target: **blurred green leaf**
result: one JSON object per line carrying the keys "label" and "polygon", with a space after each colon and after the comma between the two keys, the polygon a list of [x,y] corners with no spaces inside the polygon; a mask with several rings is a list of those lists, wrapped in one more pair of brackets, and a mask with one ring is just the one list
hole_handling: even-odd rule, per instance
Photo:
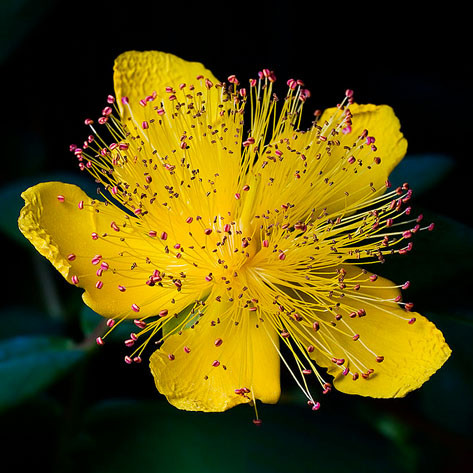
{"label": "blurred green leaf", "polygon": [[75,446],[67,456],[71,464],[61,465],[64,471],[83,471],[103,473],[132,470],[147,471],[173,471],[239,473],[243,472],[274,473],[292,471],[296,467],[301,471],[313,471],[324,470],[329,467],[330,471],[402,472],[388,461],[394,452],[390,443],[366,425],[362,425],[351,416],[334,412],[323,414],[321,410],[314,414],[309,408],[280,405],[264,407],[265,418],[261,427],[252,424],[253,412],[249,406],[236,407],[224,413],[200,413],[180,411],[165,403],[157,400],[153,402],[119,401],[102,403],[89,410]]}
{"label": "blurred green leaf", "polygon": [[58,174],[51,174],[22,179],[5,186],[0,189],[0,213],[2,217],[0,220],[0,230],[8,236],[26,247],[31,248],[31,245],[18,229],[18,219],[20,211],[24,204],[21,193],[28,188],[42,182],[55,181],[70,183],[78,185],[92,196],[96,195],[96,189],[92,180],[85,177],[77,173],[60,173]]}
{"label": "blurred green leaf", "polygon": [[5,339],[21,335],[45,334],[52,335],[59,335],[64,331],[64,326],[60,321],[51,319],[48,315],[34,308],[30,307],[15,306],[4,308],[0,314],[0,339]]}
{"label": "blurred green leaf", "polygon": [[18,44],[28,32],[31,29],[35,26],[42,16],[55,2],[54,0],[2,0],[0,3],[0,61],[3,61]]}
{"label": "blurred green leaf", "polygon": [[0,391],[0,411],[17,404],[46,388],[75,365],[84,355],[83,351],[74,347],[72,342],[68,339],[48,336],[20,336],[0,342],[0,377],[2,384]]}
{"label": "blurred green leaf", "polygon": [[412,443],[410,437],[413,430],[399,419],[391,415],[383,415],[371,417],[372,421],[379,432],[394,443],[399,450],[403,465],[408,466],[407,471],[417,471],[418,457],[418,452]]}
{"label": "blurred green leaf", "polygon": [[[412,288],[408,291],[418,291],[427,296],[426,300],[437,304],[439,300],[433,290],[441,289],[442,300],[451,304],[453,300],[457,300],[459,291],[469,286],[473,269],[473,228],[448,217],[420,209],[415,209],[425,216],[420,225],[427,226],[432,222],[436,223],[433,232],[426,231],[418,232],[413,240],[413,250],[406,255],[394,255],[387,258],[384,266],[379,269],[379,273],[397,282],[408,280],[412,281]],[[450,291],[454,299],[447,297]]]}
{"label": "blurred green leaf", "polygon": [[398,187],[407,181],[416,195],[422,194],[435,186],[444,179],[453,168],[454,164],[454,160],[448,156],[441,154],[428,154],[424,155],[409,155],[404,158],[394,170],[389,178],[394,187]]}
{"label": "blurred green leaf", "polygon": [[443,313],[434,312],[427,314],[442,331],[448,344],[453,351],[447,363],[421,388],[420,395],[422,400],[421,407],[424,414],[434,422],[451,432],[471,436],[471,427],[473,423],[473,405],[471,401],[473,397],[473,366],[471,362],[473,355],[473,346],[471,342],[473,334],[471,326],[466,326],[464,320],[473,321],[473,313],[471,309],[458,313],[453,310]]}

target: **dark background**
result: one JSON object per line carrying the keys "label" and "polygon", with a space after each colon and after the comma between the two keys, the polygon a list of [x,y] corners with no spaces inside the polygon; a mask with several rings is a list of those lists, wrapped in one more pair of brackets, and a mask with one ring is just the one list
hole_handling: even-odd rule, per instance
{"label": "dark background", "polygon": [[[0,305],[0,411],[5,461],[13,466],[42,465],[46,471],[179,471],[286,471],[290,467],[314,471],[473,472],[471,464],[473,316],[469,297],[473,256],[471,197],[471,44],[467,14],[452,3],[416,12],[393,2],[354,8],[308,2],[168,2],[18,1],[2,0],[0,58],[2,88],[0,99],[2,120],[0,198],[4,298]],[[332,393],[316,415],[307,408],[292,381],[283,374],[283,398],[277,406],[260,406],[264,425],[254,428],[252,409],[243,406],[217,416],[176,411],[157,393],[147,366],[123,366],[124,349],[119,339],[98,351],[90,342],[100,318],[82,306],[79,290],[69,286],[30,246],[17,230],[16,221],[21,204],[20,191],[40,181],[56,179],[77,183],[94,192],[93,182],[80,174],[68,149],[70,143],[80,143],[87,132],[82,119],[98,116],[109,93],[113,93],[112,70],[114,57],[128,49],[158,49],[204,63],[221,81],[234,72],[242,82],[264,67],[275,70],[282,95],[287,78],[301,78],[313,94],[306,106],[307,118],[312,110],[332,106],[342,99],[346,88],[352,88],[359,103],[387,103],[395,109],[409,143],[408,156],[392,178],[396,182],[410,181],[415,193],[414,205],[438,226],[435,232],[418,236],[412,256],[399,260],[391,259],[379,272],[397,281],[413,280],[409,294],[417,307],[441,328],[454,353],[445,366],[420,390],[400,400],[372,400]]]}

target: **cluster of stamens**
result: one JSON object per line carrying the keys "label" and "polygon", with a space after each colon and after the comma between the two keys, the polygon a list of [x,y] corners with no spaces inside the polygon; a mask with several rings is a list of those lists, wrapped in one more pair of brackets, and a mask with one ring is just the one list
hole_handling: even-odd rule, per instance
{"label": "cluster of stamens", "polygon": [[[236,76],[230,76],[227,84],[215,84],[201,76],[195,78],[200,87],[184,84],[154,92],[133,104],[123,96],[119,106],[111,95],[97,123],[105,130],[99,134],[92,119],[84,120],[91,132],[81,147],[70,145],[81,170],[86,170],[95,178],[105,203],[77,201],[80,210],[89,206],[111,217],[107,233],[91,229],[90,239],[109,242],[115,250],[107,255],[69,255],[68,259],[89,258],[91,274],[96,275],[95,291],[104,290],[107,275],[112,273],[117,297],[137,289],[146,297],[132,301],[128,310],[107,320],[108,332],[96,341],[102,345],[106,336],[125,320],[133,316],[136,329],[123,343],[133,351],[125,357],[125,363],[139,363],[150,339],[159,344],[205,320],[209,304],[223,305],[220,317],[206,322],[216,326],[230,315],[237,325],[248,319],[259,327],[276,329],[282,343],[294,354],[299,378],[281,353],[281,358],[308,399],[309,406],[316,411],[321,406],[310,394],[306,378],[315,375],[325,395],[332,387],[317,370],[311,356],[316,350],[353,381],[371,376],[384,357],[365,344],[363,336],[352,328],[353,321],[369,317],[370,309],[382,305],[387,317],[402,317],[410,325],[416,320],[408,314],[414,306],[397,295],[391,299],[375,296],[378,277],[353,265],[383,262],[389,254],[406,254],[413,248],[411,239],[419,230],[433,230],[433,224],[421,228],[422,215],[410,218],[412,192],[407,184],[394,189],[386,180],[385,189],[375,188],[368,175],[382,160],[377,154],[376,139],[366,130],[351,139],[354,118],[350,109],[354,93],[349,89],[331,118],[321,123],[321,111],[314,112],[314,121],[307,131],[300,130],[302,108],[310,94],[301,81],[290,79],[281,111],[273,91],[274,73],[266,68],[250,81],[249,90],[241,87]],[[209,369],[227,369],[219,358],[226,343],[220,337],[214,341],[216,355]],[[373,364],[368,365],[351,353],[350,344],[362,344]],[[235,394],[252,402],[251,387],[235,386]],[[361,187],[344,193],[355,176],[368,176]],[[191,356],[195,347],[184,345],[179,356]],[[250,113],[250,128],[245,132],[243,114]],[[83,275],[72,275],[72,283],[79,284]],[[409,282],[388,289],[408,289]],[[392,308],[403,307],[406,315],[401,315]],[[167,353],[171,363],[179,354]],[[362,294],[369,287],[369,295]]]}

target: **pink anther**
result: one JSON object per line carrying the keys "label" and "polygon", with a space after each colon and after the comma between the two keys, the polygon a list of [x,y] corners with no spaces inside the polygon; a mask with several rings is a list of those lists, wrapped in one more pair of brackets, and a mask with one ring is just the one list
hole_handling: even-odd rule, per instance
{"label": "pink anther", "polygon": [[102,255],[95,255],[91,261],[91,262],[93,265],[97,265],[101,260],[102,259]]}

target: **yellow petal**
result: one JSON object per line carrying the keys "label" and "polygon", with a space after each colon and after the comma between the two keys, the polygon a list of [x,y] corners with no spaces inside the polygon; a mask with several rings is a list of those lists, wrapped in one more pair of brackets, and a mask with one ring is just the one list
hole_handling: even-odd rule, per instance
{"label": "yellow petal", "polygon": [[[334,296],[334,303],[342,303],[336,312],[343,316],[334,326],[328,321],[335,322],[333,315],[316,314],[319,321],[324,319],[327,323],[321,323],[319,331],[313,334],[308,342],[318,348],[310,354],[317,364],[328,369],[328,373],[334,376],[334,384],[337,389],[346,393],[380,398],[403,397],[409,392],[420,387],[427,380],[445,363],[451,352],[442,334],[433,324],[420,314],[406,311],[393,301],[400,293],[389,280],[380,277],[374,282],[369,280],[370,273],[363,274],[358,268],[345,267],[347,271],[347,278],[360,284],[360,289],[356,291],[346,288],[344,297],[339,299]],[[349,314],[360,309],[366,310],[366,316],[350,318]],[[366,379],[361,375],[369,369],[374,369],[373,373]],[[332,357],[345,362],[340,366],[331,361]],[[360,374],[357,380],[351,379],[354,373]],[[343,371],[347,367],[351,372],[344,376]],[[376,357],[384,357],[384,361],[378,362]],[[415,323],[407,322],[412,318],[416,318]],[[359,334],[358,341],[352,338]]]}
{"label": "yellow petal", "polygon": [[[151,287],[145,283],[154,268],[145,262],[146,255],[150,255],[153,250],[144,238],[139,238],[139,230],[131,217],[112,205],[106,205],[102,202],[90,199],[78,186],[56,182],[46,182],[28,189],[22,194],[25,204],[19,218],[19,228],[25,236],[41,254],[49,260],[68,282],[74,283],[74,277],[78,278],[77,285],[85,289],[83,296],[85,303],[98,313],[108,317],[134,317],[158,314],[161,309],[168,309],[171,314],[175,311],[179,311],[195,298],[195,294],[189,299],[180,302],[175,290],[155,286]],[[174,306],[168,302],[174,297],[179,300]],[[131,308],[134,303],[139,309],[139,315]],[[116,224],[119,231],[112,229],[112,221]],[[97,271],[103,266],[102,275],[97,275]],[[97,287],[99,280],[104,286]]]}
{"label": "yellow petal", "polygon": [[[201,93],[208,104],[210,97],[216,107],[219,90],[214,86],[219,82],[211,72],[200,63],[187,61],[172,54],[156,51],[127,51],[116,58],[114,66],[114,86],[118,104],[123,119],[127,119],[129,115],[128,108],[123,106],[121,98],[127,96],[133,113],[133,117],[137,125],[141,126],[142,122],[150,117],[157,118],[156,112],[152,112],[153,107],[161,108],[162,100],[165,107],[170,107],[169,97],[171,93],[166,92],[166,87],[171,87],[178,91],[181,84],[186,84],[184,92],[194,94]],[[153,95],[151,94],[156,93],[156,98],[144,107],[139,104],[140,100]],[[205,78],[210,80],[213,85],[209,90],[205,84]],[[196,78],[203,75],[204,79]],[[196,87],[192,92],[191,86]]]}
{"label": "yellow petal", "polygon": [[[280,395],[278,341],[276,332],[269,326],[258,325],[258,319],[253,316],[233,317],[232,309],[227,309],[227,315],[217,310],[231,305],[213,303],[206,313],[194,327],[171,336],[164,342],[163,346],[151,356],[150,365],[158,390],[167,397],[168,401],[179,409],[209,412],[224,411],[238,404],[250,402],[254,397],[266,403],[276,403]],[[236,394],[235,390],[246,388],[251,391],[244,394]],[[236,325],[237,320],[241,321]]]}
{"label": "yellow petal", "polygon": [[[329,194],[326,200],[316,203],[320,206],[327,204],[329,211],[339,210],[350,205],[361,198],[375,194],[370,190],[371,186],[379,193],[384,191],[386,182],[391,172],[407,153],[407,141],[400,130],[400,123],[392,108],[386,105],[354,104],[349,107],[353,115],[352,122],[352,132],[346,135],[340,134],[336,137],[341,143],[338,149],[343,150],[343,146],[351,146],[364,130],[368,130],[368,136],[376,138],[374,144],[378,150],[369,153],[369,158],[365,154],[362,167],[356,164],[347,167],[350,172],[352,168],[358,170],[337,191]],[[331,108],[324,111],[319,123],[330,121],[331,117],[341,113],[337,108]],[[332,179],[335,181],[334,189],[336,189],[337,177],[341,179],[345,173],[340,173]],[[381,159],[380,164],[373,164],[373,156]],[[339,161],[334,154],[331,159],[334,166]],[[365,153],[370,145],[364,144]],[[327,166],[324,173],[327,173],[331,166]]]}

